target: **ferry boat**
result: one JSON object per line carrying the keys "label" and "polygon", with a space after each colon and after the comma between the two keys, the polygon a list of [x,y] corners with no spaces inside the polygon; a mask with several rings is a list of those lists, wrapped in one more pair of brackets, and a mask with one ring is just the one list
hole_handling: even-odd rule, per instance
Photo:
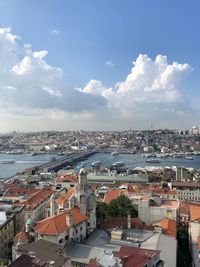
{"label": "ferry boat", "polygon": [[0,160],[1,164],[14,164],[15,162],[15,160],[4,159],[6,160],[1,160],[1,162]]}
{"label": "ferry boat", "polygon": [[6,154],[16,155],[20,155],[23,154],[23,151],[22,151],[16,150],[18,151],[7,151]]}
{"label": "ferry boat", "polygon": [[174,158],[183,158],[184,156],[184,154],[180,153],[176,153],[172,155]]}
{"label": "ferry boat", "polygon": [[162,162],[158,159],[147,159],[146,162],[149,163],[159,163]]}
{"label": "ferry boat", "polygon": [[123,161],[119,161],[121,162],[116,162],[112,164],[112,167],[121,167],[125,165]]}
{"label": "ferry boat", "polygon": [[188,160],[193,160],[193,157],[187,156],[184,158]]}
{"label": "ferry boat", "polygon": [[120,154],[119,153],[118,151],[113,151],[112,153],[111,151],[111,156],[115,156]]}

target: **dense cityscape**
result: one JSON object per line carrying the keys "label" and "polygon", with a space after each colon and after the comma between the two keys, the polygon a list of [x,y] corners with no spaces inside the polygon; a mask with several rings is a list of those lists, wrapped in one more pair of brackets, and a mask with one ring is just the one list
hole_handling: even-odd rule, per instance
{"label": "dense cityscape", "polygon": [[[38,266],[129,266],[130,262],[134,266],[189,266],[194,262],[198,263],[200,218],[200,169],[192,167],[193,161],[200,162],[200,133],[199,128],[194,126],[189,130],[185,131],[161,129],[157,130],[133,131],[110,131],[102,132],[76,131],[58,132],[54,131],[26,133],[14,132],[0,135],[1,156],[5,158],[1,160],[1,169],[16,165],[15,157],[22,154],[24,159],[49,154],[53,156],[50,161],[32,166],[13,174],[0,180],[0,222],[1,266],[24,266],[24,262]],[[126,165],[132,156],[136,156],[144,160],[146,166]],[[161,161],[169,158],[173,159],[172,166],[160,166]],[[191,167],[180,166],[179,160],[185,160]],[[126,156],[124,161],[120,161],[121,156]],[[11,155],[12,159],[4,159]],[[113,163],[107,164],[111,158]],[[99,160],[92,161],[94,157]]]}
{"label": "dense cityscape", "polygon": [[200,1],[120,0],[0,0],[0,267],[200,267],[200,72],[199,48],[200,44]]}

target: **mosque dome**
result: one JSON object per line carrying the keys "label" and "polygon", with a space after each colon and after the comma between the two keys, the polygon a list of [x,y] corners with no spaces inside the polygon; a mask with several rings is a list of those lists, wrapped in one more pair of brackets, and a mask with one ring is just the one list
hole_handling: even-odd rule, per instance
{"label": "mosque dome", "polygon": [[33,225],[33,221],[30,216],[27,220],[26,224],[29,225]]}

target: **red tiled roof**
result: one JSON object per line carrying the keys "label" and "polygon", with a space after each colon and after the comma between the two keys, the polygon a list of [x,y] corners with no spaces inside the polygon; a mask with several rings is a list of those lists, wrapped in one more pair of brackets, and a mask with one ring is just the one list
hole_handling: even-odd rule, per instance
{"label": "red tiled roof", "polygon": [[39,189],[32,189],[22,188],[12,187],[10,188],[9,188],[5,194],[4,193],[3,197],[18,197],[23,195],[24,196],[30,197],[32,195],[41,190]]}
{"label": "red tiled roof", "polygon": [[56,178],[56,182],[64,182],[77,183],[77,178],[73,177],[75,176],[66,175],[64,176],[59,176]]}
{"label": "red tiled roof", "polygon": [[47,190],[43,189],[37,192],[28,199],[29,200],[22,201],[22,203],[26,205],[26,210],[33,209],[35,208],[40,204],[52,194],[55,192],[51,190]]}
{"label": "red tiled roof", "polygon": [[120,195],[124,195],[128,196],[128,191],[126,190],[112,189],[114,190],[109,191],[105,194],[104,201],[105,203],[109,204],[112,200],[117,199]]}
{"label": "red tiled roof", "polygon": [[73,188],[71,189],[69,189],[66,194],[57,198],[56,201],[58,205],[62,205],[63,203],[68,202],[70,198],[75,191],[75,189]]}
{"label": "red tiled roof", "polygon": [[163,231],[163,233],[169,236],[175,237],[176,239],[176,231],[177,227],[176,226],[176,222],[175,220],[167,219],[163,219],[159,221],[161,227]]}
{"label": "red tiled roof", "polygon": [[200,223],[200,206],[196,205],[191,205],[189,206],[190,214],[190,220],[193,221],[199,221]]}
{"label": "red tiled roof", "polygon": [[[52,216],[40,221],[36,224],[35,231],[36,232],[39,234],[50,235],[57,235],[60,233],[62,233],[68,229],[68,225],[66,223],[66,211],[57,215]],[[77,225],[82,222],[87,220],[88,217],[84,215],[81,214],[79,208],[75,207],[75,208],[69,210],[72,214],[73,225]]]}
{"label": "red tiled roof", "polygon": [[180,216],[184,216],[182,215],[186,216],[189,216],[189,204],[187,203],[185,203],[181,201],[179,207]]}
{"label": "red tiled roof", "polygon": [[32,238],[31,237],[30,233],[26,232],[19,232],[13,239],[13,241],[28,241]]}
{"label": "red tiled roof", "polygon": [[119,257],[122,261],[123,266],[126,267],[133,267],[131,266],[138,267],[142,267],[150,262],[153,256],[157,255],[161,252],[157,250],[150,250],[132,247],[124,247],[122,246],[118,252],[113,252],[114,256]]}

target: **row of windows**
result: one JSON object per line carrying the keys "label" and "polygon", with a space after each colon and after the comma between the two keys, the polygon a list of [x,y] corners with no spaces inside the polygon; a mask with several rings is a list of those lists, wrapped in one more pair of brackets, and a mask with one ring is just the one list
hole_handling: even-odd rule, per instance
{"label": "row of windows", "polygon": [[187,196],[180,197],[180,200],[189,200],[200,201],[200,197],[194,197],[188,196]]}
{"label": "row of windows", "polygon": [[197,195],[199,196],[200,194],[200,192],[178,192],[178,194],[185,195],[194,195],[192,196]]}

